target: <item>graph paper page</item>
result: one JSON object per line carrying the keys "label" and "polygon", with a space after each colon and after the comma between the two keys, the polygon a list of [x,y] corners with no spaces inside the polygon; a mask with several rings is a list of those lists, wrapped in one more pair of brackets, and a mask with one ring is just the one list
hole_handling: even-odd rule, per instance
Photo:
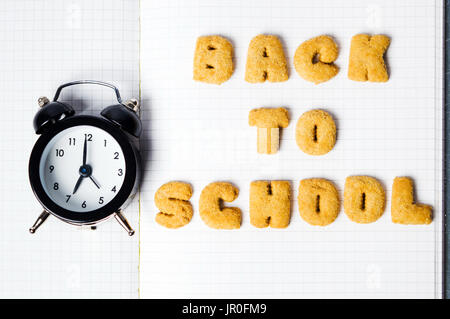
{"label": "graph paper page", "polygon": [[[442,1],[314,1],[261,0],[255,1],[172,1],[141,1],[141,83],[144,125],[143,154],[145,171],[141,195],[141,227],[140,287],[141,297],[178,298],[206,298],[385,297],[415,297],[432,298],[441,296],[441,206],[442,18]],[[379,179],[386,192],[386,210],[380,219],[370,224],[356,224],[347,217],[342,208],[336,220],[327,227],[314,227],[303,221],[298,212],[297,200],[299,180],[313,177],[330,179],[337,186],[342,202],[345,178],[351,175],[368,175]],[[292,185],[291,221],[286,229],[257,229],[249,223],[249,185],[254,180],[288,180]],[[387,83],[354,82],[347,78],[351,36],[359,33],[386,34],[392,39],[386,55],[390,78]],[[251,39],[258,34],[274,34],[282,40],[289,69],[289,80],[281,83],[250,84],[244,80],[247,51]],[[293,68],[293,53],[303,41],[322,34],[332,35],[339,47],[339,75],[324,84],[315,85],[302,79]],[[197,36],[220,35],[230,40],[234,48],[235,70],[231,78],[220,86],[196,82],[192,79],[194,50]],[[205,225],[199,214],[199,199],[202,188],[214,181],[229,181],[239,188],[239,198],[225,205],[242,209],[242,226],[236,230],[214,230]],[[305,154],[295,144],[295,125],[303,112],[320,107],[333,115],[337,126],[337,143],[330,153],[317,157]],[[158,211],[153,199],[156,191],[162,184],[176,180],[192,184],[194,216],[189,224],[177,230],[166,229],[154,221]],[[390,210],[393,179],[397,176],[408,176],[414,179],[417,201],[434,206],[433,222],[426,226],[405,226],[392,223]],[[248,125],[249,110],[259,107],[286,107],[290,115],[290,125],[282,130],[280,149],[276,155],[261,155],[256,152],[256,128]]]}
{"label": "graph paper page", "polygon": [[[39,108],[36,100],[42,95],[52,99],[57,87],[64,83],[77,80],[88,79],[110,82],[118,87],[124,99],[139,96],[139,2],[134,0],[71,1],[39,0],[35,1],[3,1],[0,13],[0,38],[3,45],[0,55],[0,100],[2,105],[0,151],[1,160],[0,203],[0,298],[101,298],[138,297],[138,236],[130,238],[117,222],[113,219],[99,225],[96,231],[81,229],[62,222],[51,216],[32,236],[28,231],[42,210],[31,189],[28,179],[28,160],[33,146],[38,137],[33,130],[33,118]],[[101,109],[116,102],[113,90],[97,86],[85,86],[65,88],[60,99],[73,105],[77,112],[98,115]],[[138,231],[138,204],[136,200],[123,213]]]}

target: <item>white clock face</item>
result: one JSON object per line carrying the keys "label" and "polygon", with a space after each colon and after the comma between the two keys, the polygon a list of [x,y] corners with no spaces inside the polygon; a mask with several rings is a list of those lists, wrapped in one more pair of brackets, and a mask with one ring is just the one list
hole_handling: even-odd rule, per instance
{"label": "white clock face", "polygon": [[88,212],[98,209],[107,204],[117,195],[123,184],[125,175],[125,160],[122,149],[116,140],[108,132],[93,126],[83,125],[69,128],[59,133],[49,141],[42,154],[40,162],[39,171],[41,182],[46,193],[57,205],[68,210],[78,212]]}

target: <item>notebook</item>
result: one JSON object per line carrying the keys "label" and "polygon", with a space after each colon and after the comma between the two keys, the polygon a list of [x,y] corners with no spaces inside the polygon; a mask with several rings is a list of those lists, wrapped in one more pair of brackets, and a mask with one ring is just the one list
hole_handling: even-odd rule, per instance
{"label": "notebook", "polygon": [[[0,39],[3,45],[0,61],[0,98],[2,109],[0,120],[0,154],[1,158],[0,209],[0,298],[138,298],[139,235],[130,238],[114,219],[99,225],[96,231],[76,228],[51,217],[32,236],[28,231],[42,210],[31,190],[28,180],[28,157],[38,136],[34,132],[32,124],[33,117],[38,109],[37,99],[41,96],[52,98],[58,86],[66,82],[83,79],[101,80],[115,84],[124,99],[139,97],[139,2],[134,0],[72,1],[47,0],[43,1],[9,1],[3,1],[0,16]],[[115,96],[112,90],[96,86],[82,86],[64,89],[61,100],[72,104],[79,113],[98,114],[101,109],[115,102]],[[138,232],[139,208],[137,200],[123,212],[131,224]]]}
{"label": "notebook", "polygon": [[[442,77],[443,1],[410,0],[394,1],[375,0],[365,3],[351,0],[319,1],[197,1],[79,0],[65,2],[54,0],[24,1],[7,0],[0,14],[0,38],[3,43],[0,78],[2,113],[0,120],[0,172],[0,297],[79,298],[271,297],[275,298],[316,297],[442,297]],[[96,231],[75,228],[50,217],[34,236],[27,231],[42,210],[30,190],[27,173],[28,157],[36,138],[31,122],[37,109],[37,98],[43,95],[51,97],[60,84],[79,79],[103,80],[117,85],[124,99],[141,96],[144,131],[140,146],[143,158],[144,178],[138,198],[125,210],[125,215],[137,232],[131,239],[114,220],[101,224]],[[374,176],[382,182],[387,194],[386,213],[376,222],[365,226],[351,222],[342,210],[334,223],[324,228],[311,227],[300,218],[297,207],[298,184],[301,179],[315,177],[330,178],[337,186],[342,200],[345,177],[360,174]],[[257,229],[250,225],[248,205],[250,181],[290,180],[293,191],[291,223],[287,229]],[[351,82],[346,76],[351,36],[361,32],[387,34],[393,41],[386,55],[391,79],[385,84]],[[234,45],[236,70],[230,80],[218,87],[192,81],[192,61],[197,36],[217,34],[227,37]],[[251,38],[261,33],[276,34],[282,41],[288,62],[290,76],[288,82],[252,85],[244,81],[246,54]],[[338,42],[340,53],[337,61],[340,71],[336,78],[317,86],[300,79],[293,67],[293,53],[303,41],[320,34],[329,34]],[[240,189],[239,197],[231,205],[242,209],[243,221],[240,229],[232,231],[212,230],[200,220],[198,204],[201,191],[209,182],[230,181]],[[338,142],[331,152],[319,158],[312,158],[297,149],[294,136],[296,122],[301,113],[314,108],[324,108],[335,117],[338,129]],[[153,220],[158,210],[153,201],[154,194],[161,185],[172,180],[188,181],[193,187],[194,216],[189,224],[179,230],[167,230]],[[414,178],[417,200],[434,206],[434,222],[427,226],[399,226],[390,222],[390,198],[393,177],[405,175]],[[256,129],[247,125],[248,112],[255,107],[287,107],[291,117],[290,125],[282,131],[280,149],[276,155],[264,156],[256,154]],[[113,94],[108,89],[84,86],[63,92],[62,100],[73,104],[78,112],[97,114],[101,108],[114,102]]]}
{"label": "notebook", "polygon": [[[319,1],[270,0],[222,2],[217,0],[173,1],[142,1],[140,5],[141,41],[140,61],[144,132],[141,148],[145,164],[144,180],[141,187],[140,242],[140,298],[326,298],[330,297],[387,298],[438,298],[442,296],[442,139],[443,1],[412,0],[406,1],[375,0],[368,2],[352,0]],[[314,177],[330,179],[336,184],[342,201],[345,178],[351,175],[370,175],[380,180],[386,191],[387,202],[384,214],[376,223],[362,225],[351,222],[342,209],[336,221],[327,227],[312,227],[300,218],[297,206],[299,180]],[[286,229],[257,229],[249,224],[249,184],[255,180],[286,180],[291,182],[293,194],[291,222]],[[386,55],[390,76],[388,83],[359,83],[347,79],[348,61],[351,37],[357,33],[384,34],[393,39]],[[258,34],[275,34],[282,40],[289,67],[289,81],[281,83],[248,84],[244,79],[247,50],[251,39]],[[219,86],[192,81],[192,67],[196,38],[204,35],[220,35],[230,39],[235,49],[235,72],[228,81]],[[339,75],[325,83],[316,86],[300,78],[293,67],[293,53],[304,40],[323,34],[331,35],[339,45]],[[228,181],[239,188],[239,197],[227,206],[241,207],[243,220],[240,230],[211,230],[199,217],[199,196],[205,185],[216,181]],[[338,131],[337,143],[331,152],[318,158],[300,152],[295,141],[295,123],[302,113],[315,108],[326,109],[336,120]],[[155,222],[157,210],[153,199],[156,190],[165,183],[173,180],[189,182],[193,188],[194,216],[189,224],[177,230],[166,229]],[[418,202],[434,205],[433,223],[426,226],[403,226],[392,223],[390,214],[392,183],[396,175],[413,177]],[[282,131],[280,151],[275,155],[265,156],[256,153],[256,129],[248,125],[248,112],[256,107],[286,107],[291,115],[290,125]]]}

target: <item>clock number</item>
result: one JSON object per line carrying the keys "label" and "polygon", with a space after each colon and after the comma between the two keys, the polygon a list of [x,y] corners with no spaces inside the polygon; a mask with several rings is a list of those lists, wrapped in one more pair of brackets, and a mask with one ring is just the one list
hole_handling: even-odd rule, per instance
{"label": "clock number", "polygon": [[123,174],[123,170],[122,169],[118,169],[118,176],[122,176]]}
{"label": "clock number", "polygon": [[71,196],[72,195],[66,195],[67,198],[66,203],[70,200]]}
{"label": "clock number", "polygon": [[99,199],[99,204],[103,204],[104,203],[104,199],[105,198],[101,197]]}
{"label": "clock number", "polygon": [[108,146],[107,145],[107,140],[105,138],[104,143],[104,147]]}
{"label": "clock number", "polygon": [[56,157],[63,157],[64,155],[64,150],[62,149],[56,149]]}
{"label": "clock number", "polygon": [[115,186],[110,190],[115,193],[116,191],[116,186]]}
{"label": "clock number", "polygon": [[75,145],[75,138],[69,138],[69,145]]}
{"label": "clock number", "polygon": [[85,137],[87,141],[92,141],[92,134],[85,134]]}
{"label": "clock number", "polygon": [[119,153],[118,152],[114,152],[114,159],[119,159]]}
{"label": "clock number", "polygon": [[54,183],[53,188],[54,190],[58,190],[59,188],[59,184],[58,183]]}
{"label": "clock number", "polygon": [[50,173],[52,173],[54,169],[54,166],[52,165],[49,166]]}
{"label": "clock number", "polygon": [[86,206],[86,201],[83,201],[83,203],[81,205],[82,208],[86,208],[87,204]]}

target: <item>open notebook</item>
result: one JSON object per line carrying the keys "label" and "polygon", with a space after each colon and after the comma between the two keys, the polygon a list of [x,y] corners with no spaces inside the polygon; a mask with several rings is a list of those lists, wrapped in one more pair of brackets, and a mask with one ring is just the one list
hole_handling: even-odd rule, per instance
{"label": "open notebook", "polygon": [[[3,43],[0,78],[2,113],[0,120],[0,173],[0,297],[188,297],[441,297],[442,177],[442,39],[443,1],[416,0],[404,1],[374,0],[367,4],[355,0],[313,1],[232,1],[206,0],[189,1],[89,0],[63,1],[52,0],[24,1],[7,0],[0,14],[0,38]],[[141,145],[145,172],[140,197],[124,213],[136,231],[140,212],[140,234],[130,239],[115,221],[106,222],[95,231],[77,229],[50,217],[33,237],[27,230],[41,210],[29,187],[27,169],[29,153],[37,137],[32,130],[32,119],[37,109],[37,98],[42,95],[51,96],[61,83],[79,79],[103,80],[119,86],[123,99],[136,97],[141,89],[142,114],[145,130]],[[345,176],[357,174],[371,175],[383,182],[388,198],[385,214],[375,224],[361,225],[351,222],[342,211],[334,224],[323,228],[310,227],[299,217],[296,198],[299,180],[310,177],[327,177],[337,185],[342,199]],[[287,229],[256,229],[249,224],[248,202],[250,181],[262,179],[291,181],[293,192],[291,224]],[[351,35],[363,32],[388,34],[393,40],[387,54],[391,78],[387,84],[351,82],[346,76]],[[244,81],[246,53],[251,37],[262,33],[277,34],[283,42],[290,69],[290,79],[285,83],[252,85]],[[195,42],[199,35],[222,34],[234,43],[236,69],[231,79],[220,87],[192,81],[192,64]],[[337,77],[317,87],[301,79],[293,68],[293,55],[298,45],[308,38],[328,33],[338,42],[340,53],[337,63],[341,70]],[[208,228],[199,218],[198,201],[202,188],[212,181],[231,181],[240,189],[240,196],[231,205],[243,209],[242,229],[232,231],[219,231]],[[328,155],[312,158],[298,150],[294,137],[295,122],[304,111],[319,107],[329,111],[338,123],[338,143]],[[181,180],[193,184],[194,217],[188,225],[178,230],[168,230],[156,224],[153,197],[159,186],[171,180]],[[398,226],[390,222],[390,196],[393,177],[409,175],[415,180],[417,200],[434,205],[434,222],[428,226]],[[282,133],[281,148],[277,155],[264,156],[256,154],[256,129],[247,125],[249,110],[260,106],[289,108],[291,123]],[[114,102],[110,90],[93,87],[81,87],[70,90],[61,98],[74,104],[77,110],[95,114],[104,106]]]}
{"label": "open notebook", "polygon": [[[280,0],[236,1],[201,0],[197,1],[141,1],[141,87],[145,130],[142,145],[145,162],[145,173],[141,193],[140,296],[165,298],[226,297],[278,297],[440,297],[442,292],[442,221],[442,82],[443,2],[426,0],[404,1],[294,1]],[[364,225],[351,222],[342,210],[335,223],[323,228],[310,226],[299,217],[296,200],[299,181],[304,178],[321,177],[332,180],[338,187],[342,199],[345,178],[350,175],[369,175],[380,179],[386,191],[387,201],[385,214],[376,223]],[[291,180],[293,191],[291,224],[285,229],[257,229],[249,224],[249,182],[261,180]],[[384,84],[352,82],[347,77],[350,38],[357,33],[386,34],[393,40],[387,54],[391,80]],[[290,79],[283,83],[248,84],[244,79],[247,49],[251,38],[262,33],[275,34],[282,40],[290,69]],[[192,65],[195,43],[198,36],[214,34],[225,36],[233,43],[235,54],[235,71],[230,80],[219,87],[192,81]],[[317,86],[301,79],[293,68],[293,53],[303,41],[321,34],[331,35],[337,41],[340,51],[337,63],[341,70],[334,79]],[[240,189],[239,198],[229,205],[242,208],[243,220],[240,230],[220,231],[208,228],[199,217],[198,202],[202,188],[212,181],[230,181]],[[324,156],[310,157],[297,148],[294,137],[295,123],[302,113],[313,108],[323,108],[336,118],[339,138],[334,149]],[[194,218],[187,226],[171,231],[158,225],[154,219],[158,211],[153,202],[154,193],[162,184],[174,180],[189,182],[193,187]],[[393,224],[390,218],[390,200],[392,183],[395,176],[411,176],[415,181],[417,200],[434,206],[434,222],[427,226],[404,226]],[[258,155],[256,151],[256,129],[248,126],[248,114],[251,108],[262,107],[288,107],[291,117],[290,125],[282,132],[280,152],[271,156]]]}

